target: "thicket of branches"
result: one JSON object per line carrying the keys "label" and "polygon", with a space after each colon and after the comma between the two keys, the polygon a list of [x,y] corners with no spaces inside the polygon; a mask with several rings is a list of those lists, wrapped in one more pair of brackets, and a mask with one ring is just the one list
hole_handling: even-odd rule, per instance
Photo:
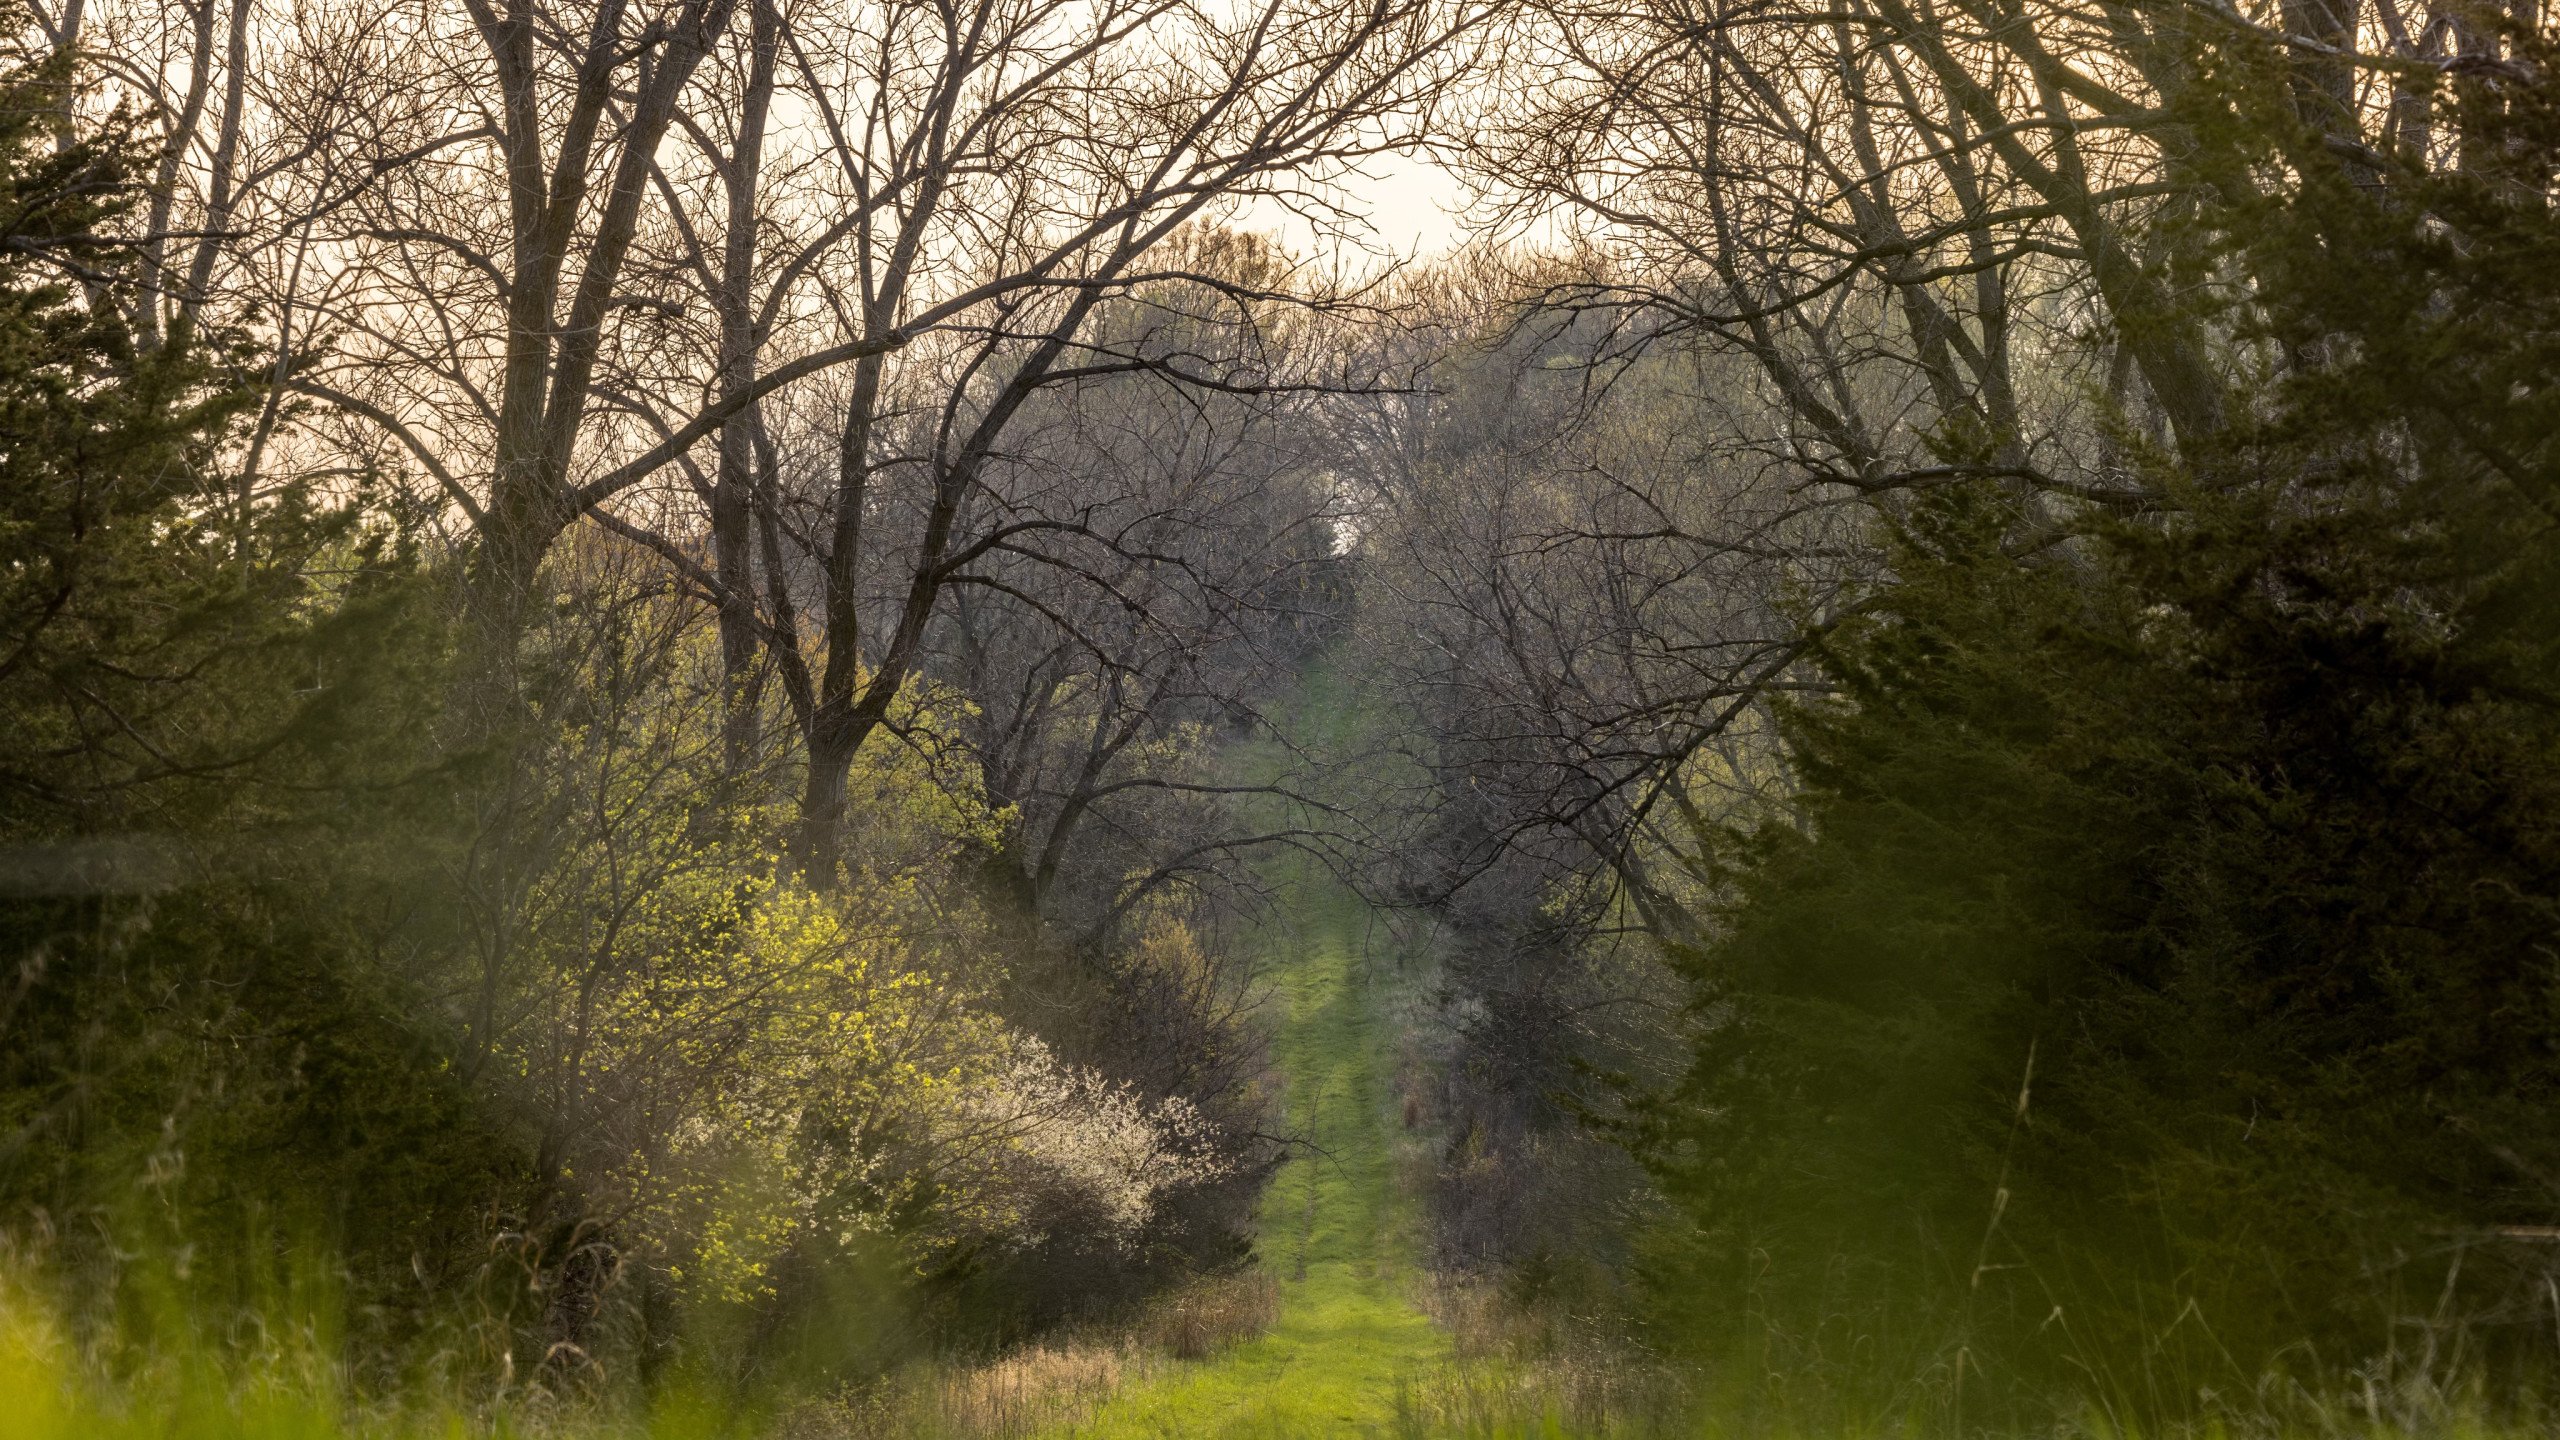
{"label": "thicket of branches", "polygon": [[[327,1254],[369,1384],[428,1378],[480,1399],[881,1370],[912,1348],[1002,1343],[1249,1260],[1259,1188],[1283,1151],[1253,1013],[1259,857],[1297,846],[1445,925],[1431,1072],[1404,1112],[1447,1142],[1431,1191],[1435,1264],[1699,1374],[1723,1413],[1778,1425],[2258,1419],[2332,1395],[2533,1411],[2550,1369],[2554,1236],[2555,578],[2560,102],[2550,21],[2532,6],[2383,0],[1846,0],[1815,12],[1717,0],[868,0],[66,1],[29,10],[0,76],[0,669],[0,1237],[96,1345]],[[1345,281],[1351,168],[1420,145],[1478,184],[1477,241],[1444,264]],[[1268,718],[1319,647],[1346,654],[1401,755],[1304,755]],[[1292,214],[1317,254],[1255,234]]]}
{"label": "thicket of branches", "polygon": [[100,1345],[164,1288],[222,1305],[314,1255],[338,1269],[353,1355],[380,1381],[430,1355],[476,1396],[627,1389],[676,1368],[727,1382],[808,1363],[856,1379],[908,1354],[1088,1317],[1248,1256],[1252,1202],[1281,1149],[1250,1004],[1257,855],[1314,834],[1218,763],[1338,610],[1334,486],[1296,430],[1322,396],[1367,388],[1334,333],[1362,301],[1227,220],[1257,201],[1339,224],[1328,177],[1426,126],[1486,14],[1465,4],[914,3],[422,4],[75,3],[37,10],[9,54],[5,113],[7,606],[1,666],[9,948],[0,1226]]}
{"label": "thicket of branches", "polygon": [[2536,11],[2465,7],[1855,3],[1812,14],[1753,6],[1524,6],[1507,43],[1520,84],[1467,139],[1469,161],[1521,220],[1560,224],[1575,244],[1531,265],[1499,253],[1443,278],[1428,405],[1369,411],[1362,607],[1372,662],[1410,701],[1430,785],[1413,796],[1402,886],[1450,916],[1440,1235],[1449,1260],[1568,1311],[1615,1312],[1666,1353],[1705,1363],[1720,1405],[1786,1425],[2107,1415],[2119,1423],[2261,1418],[2356,1388],[2406,1421],[2463,1394],[2533,1408],[2549,1357],[2549,1096],[2550,674],[2554,111],[2548,24]]}

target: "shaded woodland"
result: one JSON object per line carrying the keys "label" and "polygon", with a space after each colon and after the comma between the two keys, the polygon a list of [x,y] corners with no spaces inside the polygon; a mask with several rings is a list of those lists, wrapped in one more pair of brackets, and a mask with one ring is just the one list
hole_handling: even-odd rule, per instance
{"label": "shaded woodland", "polygon": [[[1407,1319],[1455,1358],[1394,1392],[1398,1433],[2508,1433],[2548,1426],[2560,1334],[2560,33],[2532,0],[1850,0],[1819,11],[1693,0],[400,0],[31,0],[0,62],[0,1389],[74,1397],[27,1407],[30,1440],[195,1409],[247,1437],[286,1391],[355,1432],[668,1433],[844,1434],[926,1433],[906,1404],[1111,1335],[1135,1374],[1285,1337],[1314,1304],[1277,1256],[1321,1203],[1418,1216]],[[1363,173],[1419,156],[1465,183],[1462,243],[1409,257],[1378,241]],[[1377,1086],[1395,1144],[1356,1153],[1294,1100],[1318,1063]],[[1315,972],[1368,1000],[1323,1025],[1289,1008]],[[1066,1433],[1057,1425],[942,1418],[949,1434]]]}

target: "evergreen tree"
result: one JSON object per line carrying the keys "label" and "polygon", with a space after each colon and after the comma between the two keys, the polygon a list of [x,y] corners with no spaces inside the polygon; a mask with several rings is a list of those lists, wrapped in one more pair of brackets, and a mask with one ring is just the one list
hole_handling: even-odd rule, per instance
{"label": "evergreen tree", "polygon": [[1765,1346],[1757,1374],[1790,1367],[1906,1405],[1916,1381],[1976,1418],[1990,1407],[2101,1404],[2139,1415],[2184,1414],[2285,1371],[2328,1376],[2408,1349],[2394,1326],[2427,1312],[2512,1399],[2548,1368],[2543,1252],[2524,1238],[2560,1214],[2560,975],[2549,942],[2560,916],[2560,487],[2560,234],[2545,193],[2560,142],[2560,86],[2514,74],[2453,96],[2464,151],[2497,161],[2438,169],[2410,159],[2379,184],[2342,166],[2282,108],[2281,56],[2227,44],[2199,62],[2196,162],[2227,198],[2214,217],[2225,263],[2249,282],[2234,341],[2282,358],[2227,439],[2155,469],[2155,508],[2054,516],[2011,491],[1961,484],[1921,494],[1890,532],[1894,585],[1820,648],[1838,697],[1786,712],[1800,814],[1726,838],[1728,900],[1714,941],[1681,961],[1699,990],[1698,1045],[1683,1085],[1636,1115],[1641,1145],[1681,1212],[1657,1254],[1664,1315],[1716,1347]]}
{"label": "evergreen tree", "polygon": [[386,931],[364,918],[405,902],[377,854],[430,842],[433,807],[416,784],[439,634],[399,528],[362,492],[332,495],[290,484],[244,502],[227,467],[240,418],[255,401],[248,347],[208,325],[155,350],[141,344],[133,317],[153,300],[132,228],[147,151],[121,115],[96,116],[68,58],[0,65],[0,735],[0,974],[0,1226],[57,1238],[68,1270],[95,1279],[118,1245],[143,1240],[165,1255],[192,1243],[255,1268],[240,1239],[283,1213],[271,1236],[336,1243],[379,1284],[402,1284],[473,1236],[476,1210],[504,1188],[511,1146],[463,1090],[399,981],[365,955]]}

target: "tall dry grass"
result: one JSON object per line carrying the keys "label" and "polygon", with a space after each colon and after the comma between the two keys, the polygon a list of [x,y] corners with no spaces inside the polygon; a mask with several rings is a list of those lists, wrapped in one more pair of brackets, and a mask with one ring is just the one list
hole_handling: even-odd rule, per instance
{"label": "tall dry grass", "polygon": [[1661,1368],[1600,1354],[1550,1356],[1530,1361],[1457,1363],[1406,1382],[1396,1395],[1396,1434],[1409,1440],[1441,1440],[1445,1437],[1574,1437],[1578,1440],[1640,1440],[1700,1434],[1688,1389]]}
{"label": "tall dry grass", "polygon": [[1696,1394],[1688,1379],[1603,1327],[1510,1303],[1493,1285],[1446,1279],[1420,1297],[1425,1310],[1452,1336],[1454,1356],[1448,1365],[1410,1378],[1400,1387],[1396,1404],[1396,1434],[1415,1440],[1443,1437],[1662,1437],[1699,1434]]}
{"label": "tall dry grass", "polygon": [[1280,1304],[1278,1281],[1268,1272],[1259,1268],[1214,1278],[1187,1285],[1147,1314],[1137,1328],[1141,1344],[1182,1360],[1201,1360],[1264,1333],[1277,1321]]}
{"label": "tall dry grass", "polygon": [[646,1395],[556,1383],[466,1384],[450,1365],[365,1384],[350,1369],[334,1296],[310,1286],[281,1289],[252,1306],[208,1317],[175,1292],[155,1297],[158,1323],[127,1332],[72,1326],[64,1306],[0,1253],[0,1440],[750,1440],[1010,1440],[1075,1426],[1120,1391],[1187,1361],[1208,1358],[1261,1334],[1277,1318],[1278,1287],[1259,1269],[1195,1281],[1118,1326],[1059,1336],[982,1361],[920,1364],[860,1393],[777,1405],[780,1397],[739,1394],[720,1384],[662,1384]]}
{"label": "tall dry grass", "polygon": [[1123,1387],[1145,1380],[1167,1363],[1163,1356],[1126,1339],[1071,1339],[1028,1346],[978,1364],[938,1364],[916,1367],[875,1391],[837,1403],[803,1408],[785,1421],[782,1440],[1009,1440],[1078,1425]]}
{"label": "tall dry grass", "polygon": [[946,1361],[915,1367],[868,1394],[795,1412],[781,1428],[789,1440],[1006,1440],[1061,1431],[1082,1423],[1120,1391],[1164,1373],[1175,1364],[1203,1360],[1259,1336],[1275,1322],[1280,1304],[1277,1282],[1257,1268],[1195,1281],[1150,1306],[1130,1324],[1059,1336],[976,1363]]}

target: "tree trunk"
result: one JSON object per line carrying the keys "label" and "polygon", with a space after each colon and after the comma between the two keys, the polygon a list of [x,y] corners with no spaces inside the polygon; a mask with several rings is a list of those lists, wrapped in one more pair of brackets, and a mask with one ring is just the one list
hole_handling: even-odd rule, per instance
{"label": "tree trunk", "polygon": [[[762,647],[755,607],[753,510],[756,417],[752,405],[736,410],[722,429],[709,515],[715,571],[726,596],[718,612],[724,686],[723,756],[732,775],[748,769],[761,745]],[[761,339],[753,305],[761,160],[780,38],[780,18],[773,0],[754,0],[750,29],[750,69],[736,145],[727,167],[728,208],[719,301],[721,390],[732,397],[754,383]]]}

